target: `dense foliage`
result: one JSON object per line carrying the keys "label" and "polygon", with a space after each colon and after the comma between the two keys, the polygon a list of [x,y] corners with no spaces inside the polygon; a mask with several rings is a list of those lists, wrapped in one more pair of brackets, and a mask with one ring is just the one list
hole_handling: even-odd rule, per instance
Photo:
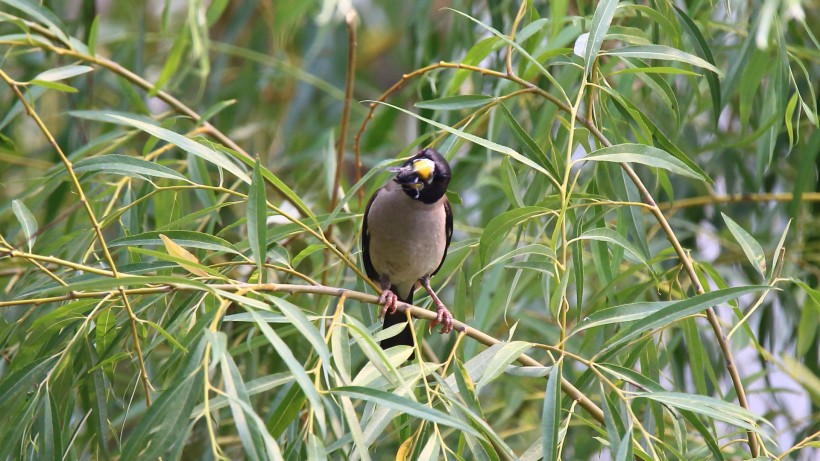
{"label": "dense foliage", "polygon": [[[348,2],[293,0],[70,1],[0,0],[0,413],[0,459],[485,459],[816,459],[820,450],[820,268],[818,84],[820,77],[817,1],[471,2]],[[446,262],[434,283],[465,332],[444,336],[428,332],[426,319],[415,322],[419,354],[405,347],[383,351],[373,288],[360,269],[358,235],[365,199],[389,177],[384,168],[430,145],[450,160],[456,233]],[[429,299],[421,298],[412,315],[430,318]]]}

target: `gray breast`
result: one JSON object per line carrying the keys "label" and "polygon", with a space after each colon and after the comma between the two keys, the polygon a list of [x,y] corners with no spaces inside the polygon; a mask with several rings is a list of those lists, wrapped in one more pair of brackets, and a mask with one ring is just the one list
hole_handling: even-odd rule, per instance
{"label": "gray breast", "polygon": [[368,219],[368,227],[370,242],[370,256],[373,267],[382,276],[388,277],[391,283],[403,289],[409,289],[419,278],[430,275],[439,265],[444,255],[446,243],[446,220],[445,211],[441,200],[433,204],[428,204],[412,199],[395,183],[391,182],[380,191],[372,203]]}

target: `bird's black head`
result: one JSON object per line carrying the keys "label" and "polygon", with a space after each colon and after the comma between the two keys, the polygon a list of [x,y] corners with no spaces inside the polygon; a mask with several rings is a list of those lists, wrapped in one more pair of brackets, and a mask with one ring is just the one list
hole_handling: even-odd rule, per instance
{"label": "bird's black head", "polygon": [[413,157],[408,160],[399,168],[390,169],[397,174],[394,180],[401,185],[406,194],[414,199],[427,203],[433,203],[437,201],[445,194],[451,177],[451,173],[449,165],[442,155],[433,149],[428,148],[420,151]]}

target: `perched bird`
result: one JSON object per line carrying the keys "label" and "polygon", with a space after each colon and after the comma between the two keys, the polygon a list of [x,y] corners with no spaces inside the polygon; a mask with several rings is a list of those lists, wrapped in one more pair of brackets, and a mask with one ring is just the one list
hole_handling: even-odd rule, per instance
{"label": "perched bird", "polygon": [[[450,168],[446,160],[436,151],[428,148],[420,151],[398,168],[390,169],[397,175],[373,195],[367,205],[363,218],[362,241],[363,263],[368,277],[380,284],[382,292],[379,298],[380,316],[384,317],[383,328],[407,321],[406,315],[396,312],[396,302],[401,301],[412,305],[417,282],[429,293],[437,309],[437,318],[431,322],[431,328],[442,323],[441,333],[450,333],[453,328],[453,317],[430,286],[430,277],[438,271],[444,261],[453,231],[453,217],[451,207],[445,195],[451,176]],[[414,345],[414,340],[409,324],[401,333],[380,342],[384,349],[398,345]]]}

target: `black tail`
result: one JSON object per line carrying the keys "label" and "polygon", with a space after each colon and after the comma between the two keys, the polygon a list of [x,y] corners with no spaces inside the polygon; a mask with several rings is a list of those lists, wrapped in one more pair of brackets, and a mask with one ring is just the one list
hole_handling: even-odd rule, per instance
{"label": "black tail", "polygon": [[[394,346],[403,345],[414,346],[414,338],[410,327],[408,324],[400,333],[395,336],[383,340],[380,344],[383,349],[387,349]],[[384,319],[383,328],[387,328],[394,325],[407,322],[406,313],[397,311],[393,314],[386,313]],[[415,286],[411,289],[409,294],[404,298],[401,297],[395,286],[391,286],[391,290],[398,295],[401,301],[409,304],[413,304],[413,297]],[[414,359],[414,354],[410,356],[409,360]]]}

